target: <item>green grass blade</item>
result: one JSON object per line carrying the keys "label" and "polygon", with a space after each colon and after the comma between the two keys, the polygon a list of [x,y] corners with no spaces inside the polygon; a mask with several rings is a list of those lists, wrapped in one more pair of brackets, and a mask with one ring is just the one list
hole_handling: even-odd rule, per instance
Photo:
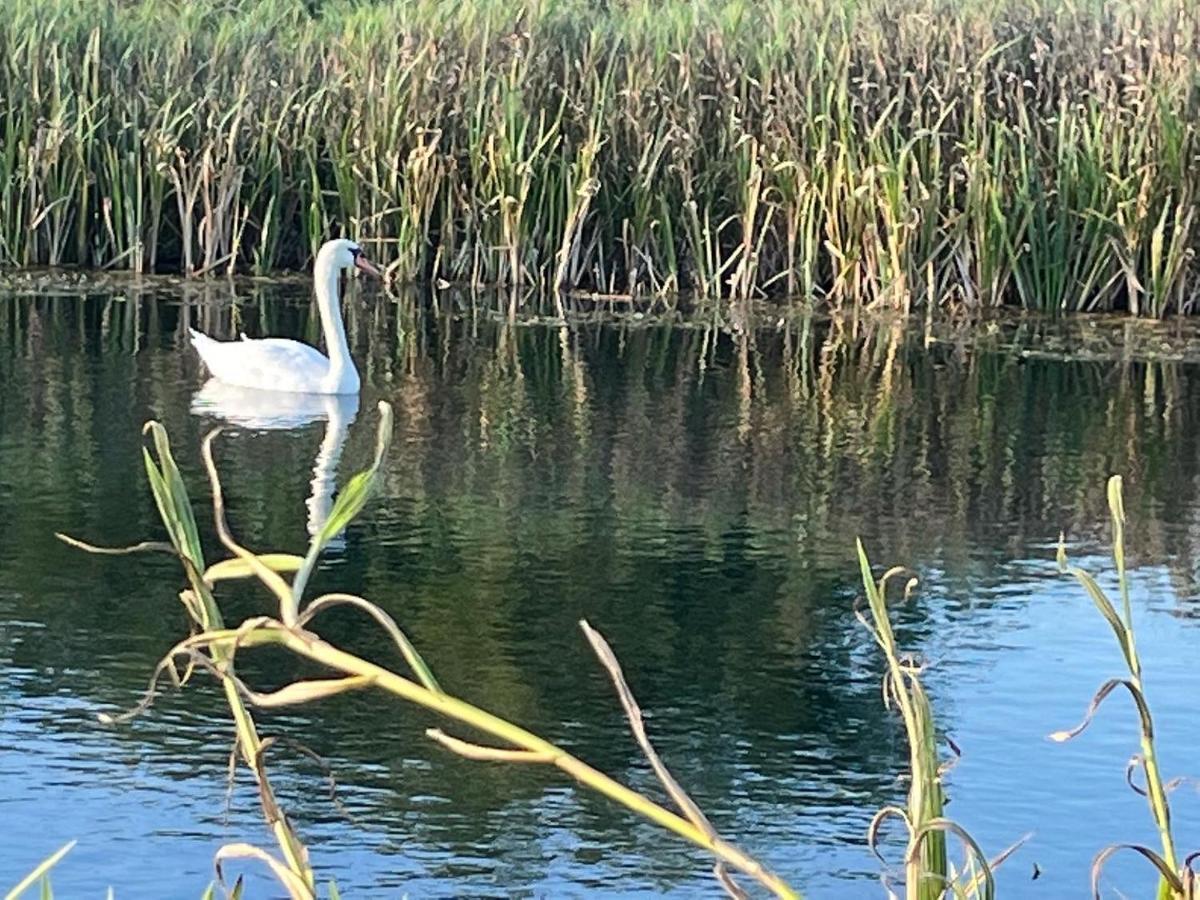
{"label": "green grass blade", "polygon": [[365,506],[373,490],[390,445],[393,427],[393,417],[391,405],[382,400],[378,405],[379,416],[375,454],[372,466],[352,477],[338,497],[323,526],[311,541],[306,557],[293,582],[290,614],[294,622],[299,609],[305,588],[320,554],[330,540],[347,527]]}
{"label": "green grass blade", "polygon": [[[211,584],[224,580],[254,577],[257,573],[255,566],[249,560],[234,557],[214,564],[204,571],[204,580]],[[298,571],[304,562],[303,558],[292,554],[280,553],[259,554],[255,557],[258,563],[277,573],[288,573]]]}
{"label": "green grass blade", "polygon": [[[44,860],[10,890],[4,895],[4,900],[16,900],[27,890],[41,879],[77,844],[77,840],[72,840]],[[43,882],[43,896],[48,887],[48,882]]]}

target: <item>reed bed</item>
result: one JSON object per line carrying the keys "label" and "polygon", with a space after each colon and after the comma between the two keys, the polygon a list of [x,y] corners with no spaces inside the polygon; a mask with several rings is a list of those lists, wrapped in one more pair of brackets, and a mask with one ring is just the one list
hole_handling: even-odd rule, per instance
{"label": "reed bed", "polygon": [[1192,311],[1200,287],[1196,212],[1200,183],[1200,13],[1190,0],[1059,3],[1052,0],[893,0],[595,2],[591,0],[311,2],[9,0],[0,35],[0,265],[74,265],[195,274],[302,267],[325,237],[347,232],[375,245],[400,280],[631,295],[786,296],[904,309],[925,303],[1063,311],[1123,310],[1145,317]]}

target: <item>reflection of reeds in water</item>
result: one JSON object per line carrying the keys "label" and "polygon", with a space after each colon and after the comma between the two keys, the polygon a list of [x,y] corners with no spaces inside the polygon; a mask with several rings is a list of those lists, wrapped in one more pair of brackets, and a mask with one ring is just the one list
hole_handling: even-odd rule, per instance
{"label": "reflection of reeds in water", "polygon": [[341,228],[384,249],[402,278],[509,286],[572,287],[606,294],[825,295],[838,304],[908,310],[914,304],[990,307],[1006,302],[1046,311],[1121,308],[1152,317],[1192,306],[1196,293],[1197,22],[1189,0],[1079,4],[908,0],[885,4],[765,0],[750,7],[718,0],[657,3],[433,3],[253,0],[232,10],[211,0],[179,5],[157,0],[105,4],[100,13],[73,0],[10,0],[0,34],[10,64],[0,77],[0,264],[78,264],[194,273],[302,265],[323,239]]}
{"label": "reflection of reeds in water", "polygon": [[[923,352],[909,352],[916,334],[891,324],[798,317],[770,329],[728,322],[719,312],[692,320],[621,317],[603,324],[582,317],[570,329],[505,325],[506,310],[410,304],[368,305],[354,291],[348,308],[355,353],[368,360],[369,386],[396,406],[398,432],[379,488],[390,500],[377,514],[388,525],[436,528],[478,549],[470,570],[492,579],[517,578],[532,560],[580,559],[642,585],[648,600],[614,628],[638,638],[647,653],[670,658],[679,630],[657,584],[646,581],[638,560],[649,551],[678,555],[714,586],[711,613],[734,637],[706,650],[704,675],[754,665],[766,646],[802,651],[845,563],[842,548],[827,556],[821,549],[854,530],[890,558],[912,558],[933,541],[944,554],[949,576],[978,565],[966,549],[986,545],[1017,552],[1061,524],[1087,536],[1106,499],[1092,481],[1121,468],[1139,488],[1128,513],[1140,556],[1179,559],[1184,590],[1195,554],[1188,533],[1166,529],[1194,506],[1200,393],[1191,389],[1192,369],[1177,362],[1070,362],[1027,359],[1001,346],[986,352],[984,332],[956,346],[943,335]],[[30,491],[63,499],[54,521],[34,519],[18,504],[10,522],[11,584],[33,596],[48,568],[36,537],[70,519],[94,534],[114,523],[141,533],[150,521],[129,519],[129,482],[89,475],[138,450],[130,423],[147,408],[159,409],[174,432],[196,436],[185,402],[199,374],[179,342],[179,297],[151,289],[137,301],[41,297],[0,304],[0,381],[31,403],[0,404],[0,465],[19,465]],[[517,628],[528,611],[494,604],[486,586],[413,568],[411,622],[447,683],[468,683],[471,665],[456,652],[465,636],[475,652],[496,657],[495,680],[475,687],[482,703],[538,723],[551,721],[557,697],[526,680],[493,630]],[[245,290],[240,325],[234,323],[226,286],[207,286],[191,297],[221,328],[298,334],[306,319],[288,294],[261,288]],[[768,611],[760,620],[721,607],[722,582],[711,567],[765,558],[781,571],[752,570]],[[255,477],[237,479],[237,509],[271,547],[282,534],[258,514],[290,488],[272,473],[254,469]],[[387,549],[365,540],[353,549],[363,560],[364,595],[384,597],[394,580]],[[830,728],[826,740],[882,773],[895,762],[870,741]],[[769,711],[754,691],[725,683],[733,729]],[[566,583],[560,606],[536,614],[570,623],[581,587]],[[421,594],[450,583],[459,602],[451,612],[420,603]],[[536,516],[519,518],[514,488],[547,494]],[[294,474],[311,465],[311,445],[279,467]],[[54,665],[66,651],[43,642],[36,647]],[[364,448],[350,436],[346,459],[362,458]],[[1003,522],[1003,535],[978,531],[981,522]],[[579,513],[606,515],[607,532]],[[522,409],[523,422],[504,418],[511,407]],[[763,772],[782,772],[782,765],[765,759]],[[83,625],[101,614],[80,609]]]}
{"label": "reflection of reeds in water", "polygon": [[[185,681],[193,666],[210,671],[221,680],[239,729],[242,760],[256,772],[267,818],[276,832],[281,858],[243,843],[222,848],[219,861],[248,856],[267,863],[294,897],[311,897],[314,879],[302,843],[274,800],[263,761],[269,740],[259,736],[250,710],[310,702],[351,690],[379,688],[476,728],[512,745],[501,748],[473,744],[432,729],[429,736],[465,758],[514,764],[551,765],[711,851],[727,866],[756,878],[783,897],[791,890],[758,864],[718,838],[707,821],[660,764],[642,729],[640,712],[605,641],[585,626],[585,631],[615,683],[638,740],[682,814],[674,814],[626,790],[542,739],[447,695],[389,616],[360,597],[335,593],[304,601],[306,578],[323,546],[360,511],[389,447],[381,438],[373,468],[350,480],[304,559],[276,553],[250,557],[228,533],[209,441],[204,449],[214,492],[218,532],[234,557],[205,569],[182,480],[159,427],[155,426],[157,463],[148,458],[148,473],[173,545],[189,573],[190,591],[184,591],[183,602],[199,633],[178,644],[158,671]],[[946,896],[993,897],[993,869],[1012,849],[989,861],[967,833],[944,815],[943,762],[932,705],[921,681],[921,668],[898,649],[886,605],[891,570],[876,582],[860,544],[860,560],[869,613],[867,623],[886,659],[885,695],[903,719],[910,746],[911,786],[907,808],[887,807],[871,826],[872,843],[885,817],[902,818],[908,830],[904,878],[907,896],[913,900]],[[1166,798],[1169,788],[1157,769],[1152,721],[1141,685],[1140,664],[1134,645],[1124,559],[1124,510],[1119,481],[1112,481],[1108,495],[1114,529],[1114,550],[1124,611],[1118,611],[1086,573],[1073,571],[1115,631],[1131,677],[1104,683],[1087,717],[1109,692],[1124,685],[1136,700],[1142,726],[1142,752],[1136,761],[1145,775],[1145,793],[1162,837],[1162,851],[1134,848],[1161,868],[1161,900],[1190,900],[1194,886],[1174,847]],[[883,362],[872,367],[873,376],[852,393],[867,406],[854,426],[872,439],[898,427],[886,411],[905,380],[894,328],[855,339],[843,333],[828,338],[818,360],[813,403],[835,409],[838,377],[829,367],[846,353],[862,377],[866,365],[858,355]],[[568,387],[578,375],[581,358],[559,330],[536,336],[525,352],[546,354],[531,361],[516,350],[517,331],[504,327],[497,334],[496,355],[486,362],[479,376],[479,407],[511,400],[513,388],[528,399],[528,377],[513,380],[513,367],[535,373],[539,366],[562,366],[557,376]],[[413,677],[401,676],[324,641],[308,627],[318,613],[339,604],[367,611],[388,633],[414,672]],[[338,678],[299,681],[272,692],[254,692],[234,674],[233,655],[272,644],[342,673]],[[745,384],[749,353],[762,353],[757,343],[735,338],[726,363],[734,370],[726,404],[735,446],[762,429],[754,397],[769,390],[770,379],[754,376],[748,399]],[[224,627],[214,593],[215,583],[256,575],[280,602],[280,618],[252,617],[235,629]],[[467,422],[478,431],[466,433],[482,458],[507,457],[545,439],[537,432],[517,435],[510,446],[498,438],[484,414]],[[562,394],[564,429],[576,439],[574,408],[590,395],[577,387]],[[957,836],[967,847],[967,863],[956,869],[946,846],[946,834]],[[698,357],[684,352],[685,372],[696,372]],[[1103,863],[1116,848],[1105,848],[1096,859],[1096,878]],[[718,865],[718,878],[736,895],[727,871]],[[752,422],[748,432],[741,432],[749,402]],[[1055,736],[1061,739],[1077,734],[1083,726]],[[290,585],[281,574],[298,571]],[[819,431],[816,441],[824,445],[829,439]],[[658,374],[677,372],[667,365]],[[896,454],[899,441],[886,450]]]}
{"label": "reflection of reeds in water", "polygon": [[[712,574],[713,597],[735,588],[716,570],[722,560],[772,559],[755,588],[771,610],[750,621],[717,603],[712,612],[745,636],[718,649],[714,672],[750,663],[762,641],[798,652],[810,643],[813,618],[845,567],[839,538],[857,532],[880,558],[911,560],[936,545],[952,575],[978,571],[980,546],[1003,558],[1059,533],[1090,537],[1104,509],[1103,479],[1117,469],[1137,488],[1128,512],[1137,527],[1130,554],[1170,560],[1182,597],[1192,596],[1199,542],[1184,527],[1196,503],[1200,396],[1191,367],[1175,362],[1057,362],[971,348],[989,337],[982,329],[958,350],[949,332],[925,350],[919,332],[863,320],[798,317],[735,334],[719,312],[579,321],[569,329],[505,324],[504,302],[491,309],[446,295],[437,305],[365,297],[354,288],[346,305],[349,332],[370,393],[394,404],[397,433],[382,488],[391,502],[377,512],[383,534],[425,535],[440,548],[418,564],[393,546],[360,545],[365,594],[382,595],[396,565],[410,572],[414,629],[432,642],[442,667],[457,667],[454,631],[464,628],[505,674],[484,687],[487,702],[539,719],[554,707],[553,698],[524,680],[496,637],[512,631],[514,610],[490,602],[488,584],[526,584],[532,559],[551,570],[571,570],[584,560],[601,562],[617,584],[638,584],[647,593],[632,634],[670,656],[678,628],[660,572],[644,567],[648,554]],[[137,422],[152,412],[182,441],[200,437],[186,404],[202,376],[179,331],[184,315],[205,314],[214,333],[303,334],[308,288],[208,285],[92,299],[37,297],[0,304],[0,379],[22,403],[0,403],[0,461],[83,530],[121,521],[132,540],[149,526],[144,505],[129,519],[129,460],[136,451]],[[281,457],[270,465],[230,442],[230,465],[256,474],[233,482],[235,508],[249,532],[278,547],[304,537],[276,513],[283,497],[297,510],[305,499],[295,474],[312,467],[313,444],[272,442]],[[17,504],[7,525],[14,586],[33,593],[48,564],[34,536],[62,526]],[[586,584],[560,583],[562,629],[588,593]],[[451,589],[459,599],[450,628],[434,600]],[[351,433],[344,454],[351,471],[368,451]],[[730,689],[751,709],[762,701],[736,684]],[[200,475],[194,454],[179,461],[191,478]],[[468,562],[479,579],[457,575]]]}
{"label": "reflection of reeds in water", "polygon": [[[1162,515],[1146,516],[1135,551],[1175,560],[1180,590],[1190,592],[1197,555],[1184,529],[1168,530],[1162,523],[1185,520],[1195,489],[1198,407],[1191,368],[1177,362],[1041,362],[1004,349],[971,349],[988,338],[982,330],[958,350],[949,336],[921,351],[915,330],[851,320],[787,319],[781,327],[732,332],[721,317],[582,321],[568,330],[503,325],[481,309],[446,298],[446,312],[407,302],[361,301],[355,290],[347,304],[348,329],[369,384],[396,406],[401,435],[387,487],[395,495],[442,506],[467,533],[484,527],[458,499],[490,495],[497,514],[513,503],[503,486],[536,469],[552,490],[565,478],[577,486],[603,484],[620,519],[669,528],[700,524],[708,542],[743,522],[755,532],[798,536],[802,554],[834,535],[857,531],[890,558],[911,558],[913,534],[926,534],[960,563],[980,522],[1007,523],[1003,540],[1014,549],[1030,538],[1052,537],[1060,526],[1089,533],[1105,505],[1097,485],[1113,470],[1125,471],[1147,503],[1162,503]],[[98,434],[112,447],[130,447],[129,437],[111,433],[110,421],[137,408],[159,410],[174,432],[195,433],[178,410],[180,384],[198,384],[198,369],[179,338],[185,311],[216,332],[303,334],[308,316],[286,291],[247,287],[240,295],[238,323],[225,286],[181,293],[127,292],[124,300],[32,299],[0,306],[1,374],[28,403],[6,409],[6,434],[33,461],[30,474],[52,491],[76,477],[60,470],[62,458],[96,459]],[[550,508],[544,525],[565,548],[587,537],[573,534],[570,508]],[[903,518],[913,526],[890,534],[872,533],[872,510]],[[261,506],[277,484],[239,487]],[[98,352],[104,361],[93,373],[86,358]],[[524,552],[520,533],[510,552]]]}

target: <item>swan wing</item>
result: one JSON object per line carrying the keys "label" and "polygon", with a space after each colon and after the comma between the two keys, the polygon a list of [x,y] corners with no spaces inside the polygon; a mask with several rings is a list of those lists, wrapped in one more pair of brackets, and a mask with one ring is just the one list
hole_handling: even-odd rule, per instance
{"label": "swan wing", "polygon": [[216,378],[230,385],[296,393],[320,393],[324,391],[330,371],[330,361],[314,347],[296,341],[278,338],[218,341],[192,330],[192,342],[209,372]]}

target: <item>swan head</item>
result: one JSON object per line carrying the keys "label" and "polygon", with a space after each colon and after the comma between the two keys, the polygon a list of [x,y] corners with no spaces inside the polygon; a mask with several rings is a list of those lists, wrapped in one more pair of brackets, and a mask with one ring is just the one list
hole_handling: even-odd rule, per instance
{"label": "swan head", "polygon": [[356,268],[381,278],[382,273],[369,261],[356,241],[342,238],[328,241],[320,248],[317,257],[318,266],[328,266],[336,270]]}

